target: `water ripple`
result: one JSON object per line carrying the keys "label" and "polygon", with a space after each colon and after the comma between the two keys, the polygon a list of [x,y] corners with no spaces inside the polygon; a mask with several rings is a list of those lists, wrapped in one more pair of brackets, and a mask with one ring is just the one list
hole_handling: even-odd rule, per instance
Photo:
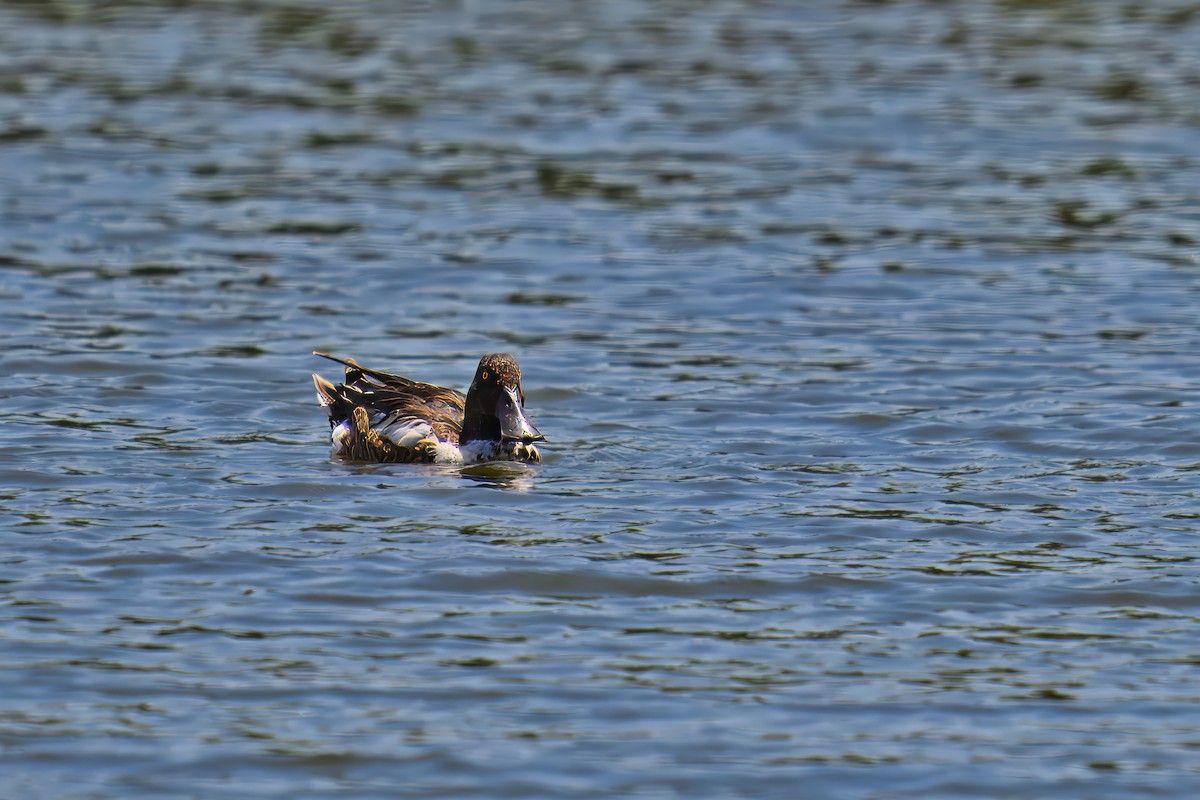
{"label": "water ripple", "polygon": [[[0,1],[0,306],[6,445],[0,453],[0,638],[0,794],[17,797],[794,796],[946,797],[1192,797],[1195,793],[1195,488],[1200,442],[1193,434],[1196,266],[1195,12],[1177,4],[878,3],[433,6],[427,4]],[[542,465],[461,468],[333,464],[309,378],[314,348],[463,389],[480,354],[505,349],[520,356],[531,415],[550,438]]]}

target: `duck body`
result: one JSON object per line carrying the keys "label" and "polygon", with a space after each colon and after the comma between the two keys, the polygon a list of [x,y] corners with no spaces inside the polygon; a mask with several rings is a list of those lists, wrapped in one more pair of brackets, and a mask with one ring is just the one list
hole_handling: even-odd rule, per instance
{"label": "duck body", "polygon": [[345,365],[345,381],[337,385],[314,373],[313,377],[320,403],[328,411],[331,430],[332,455],[348,461],[377,462],[467,464],[494,461],[540,462],[540,454],[533,443],[545,439],[525,416],[520,370],[514,357],[508,354],[492,354],[482,357],[467,393],[363,367],[352,359],[341,359],[321,353],[313,353]]}

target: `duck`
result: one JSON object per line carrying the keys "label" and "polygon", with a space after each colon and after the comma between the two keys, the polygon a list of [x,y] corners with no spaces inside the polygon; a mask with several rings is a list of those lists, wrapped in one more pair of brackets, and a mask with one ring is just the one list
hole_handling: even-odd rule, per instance
{"label": "duck", "polygon": [[344,359],[316,351],[312,354],[345,365],[344,383],[335,384],[317,374],[312,375],[320,405],[327,409],[331,430],[332,456],[347,461],[452,464],[469,464],[496,461],[539,463],[542,457],[534,443],[546,439],[527,418],[519,364],[510,353],[485,354],[480,360],[467,393],[360,366],[352,357]]}

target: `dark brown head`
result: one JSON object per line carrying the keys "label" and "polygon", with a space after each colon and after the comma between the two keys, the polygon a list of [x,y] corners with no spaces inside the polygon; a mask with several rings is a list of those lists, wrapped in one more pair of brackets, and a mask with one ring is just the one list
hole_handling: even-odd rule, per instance
{"label": "dark brown head", "polygon": [[527,444],[544,438],[525,416],[524,401],[520,369],[515,358],[509,354],[488,354],[480,360],[475,376],[466,396],[462,433],[459,441],[463,443],[480,440],[499,441],[520,441]]}

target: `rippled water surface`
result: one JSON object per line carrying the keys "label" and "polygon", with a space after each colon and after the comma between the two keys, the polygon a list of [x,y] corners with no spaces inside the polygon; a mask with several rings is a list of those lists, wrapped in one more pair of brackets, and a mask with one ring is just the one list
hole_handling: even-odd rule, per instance
{"label": "rippled water surface", "polygon": [[[1200,263],[1200,16],[1189,2],[722,2],[304,3],[286,0],[0,0],[0,357],[4,420],[0,472],[0,797],[26,798],[725,797],[1098,798],[1195,797],[1200,788],[1200,576],[1196,573]],[[481,353],[509,349],[522,361],[530,416],[549,438],[541,466],[462,468],[335,464],[308,373],[337,374],[313,349],[463,389]]]}

